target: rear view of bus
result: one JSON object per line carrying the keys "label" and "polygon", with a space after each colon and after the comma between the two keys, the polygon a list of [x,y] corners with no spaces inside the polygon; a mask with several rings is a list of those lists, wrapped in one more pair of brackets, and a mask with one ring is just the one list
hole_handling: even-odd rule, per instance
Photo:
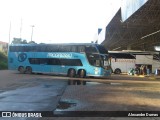
{"label": "rear view of bus", "polygon": [[76,43],[77,44],[18,44],[12,45],[9,47],[8,58],[8,65],[10,70],[17,70],[21,73],[44,73],[51,74],[66,75],[70,77],[85,77],[89,76],[102,77],[106,77],[111,75],[111,69],[109,59],[108,51],[101,45],[89,43],[83,43],[85,44],[79,43],[80,44]]}

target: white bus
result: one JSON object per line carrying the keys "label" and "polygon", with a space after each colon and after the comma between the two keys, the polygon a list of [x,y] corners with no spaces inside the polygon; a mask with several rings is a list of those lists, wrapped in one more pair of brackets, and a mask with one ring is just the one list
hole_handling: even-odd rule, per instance
{"label": "white bus", "polygon": [[135,68],[135,66],[139,66],[140,67],[141,65],[145,65],[145,66],[149,67],[151,73],[154,73],[157,68],[160,68],[160,63],[159,54],[156,52],[149,52],[137,51],[139,52],[133,51],[109,51],[109,53],[111,57],[111,64],[112,70],[115,74],[126,73],[132,68]]}

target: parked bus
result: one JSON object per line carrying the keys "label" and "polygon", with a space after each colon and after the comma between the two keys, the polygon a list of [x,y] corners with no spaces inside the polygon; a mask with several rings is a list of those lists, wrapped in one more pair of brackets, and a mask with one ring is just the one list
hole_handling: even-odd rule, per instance
{"label": "parked bus", "polygon": [[116,74],[125,73],[127,73],[131,68],[135,68],[135,64],[136,60],[135,56],[132,55],[128,53],[119,52],[115,52],[111,51],[109,53],[111,57],[111,62],[112,72]]}
{"label": "parked bus", "polygon": [[46,73],[66,75],[70,77],[81,77],[81,78],[89,76],[105,77],[111,75],[111,67],[110,67],[108,51],[101,45],[90,43],[86,43],[82,44],[82,43],[77,44],[72,43],[74,44],[16,44],[10,45],[8,55],[8,65],[10,70],[17,70],[21,73]]}
{"label": "parked bus", "polygon": [[160,68],[160,60],[158,56],[160,55],[156,52],[139,51],[109,51],[109,53],[112,59],[111,60],[111,64],[112,70],[115,74],[126,73],[132,68],[136,68],[134,67],[137,66],[140,68],[142,66],[146,66],[150,69],[150,73],[154,73],[157,68]]}

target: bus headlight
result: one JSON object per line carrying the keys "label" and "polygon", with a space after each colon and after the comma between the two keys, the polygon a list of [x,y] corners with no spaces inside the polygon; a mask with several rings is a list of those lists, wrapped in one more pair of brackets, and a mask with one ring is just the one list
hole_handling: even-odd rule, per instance
{"label": "bus headlight", "polygon": [[99,73],[99,69],[97,68],[94,69],[96,75],[97,74]]}

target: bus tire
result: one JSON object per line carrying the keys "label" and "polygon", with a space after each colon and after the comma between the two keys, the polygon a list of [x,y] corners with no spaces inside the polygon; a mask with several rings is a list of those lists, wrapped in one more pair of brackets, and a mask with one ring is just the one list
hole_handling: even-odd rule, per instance
{"label": "bus tire", "polygon": [[69,77],[75,77],[76,76],[76,72],[75,69],[69,69],[68,74]]}
{"label": "bus tire", "polygon": [[20,66],[18,69],[18,71],[22,74],[26,73],[25,72],[25,70],[23,66]]}
{"label": "bus tire", "polygon": [[86,71],[83,69],[82,68],[79,72],[79,76],[80,78],[84,78],[86,75]]}
{"label": "bus tire", "polygon": [[114,72],[116,74],[120,74],[121,72],[122,71],[118,68],[116,68]]}
{"label": "bus tire", "polygon": [[27,68],[26,66],[26,71],[28,74],[32,74],[32,69],[29,65]]}

